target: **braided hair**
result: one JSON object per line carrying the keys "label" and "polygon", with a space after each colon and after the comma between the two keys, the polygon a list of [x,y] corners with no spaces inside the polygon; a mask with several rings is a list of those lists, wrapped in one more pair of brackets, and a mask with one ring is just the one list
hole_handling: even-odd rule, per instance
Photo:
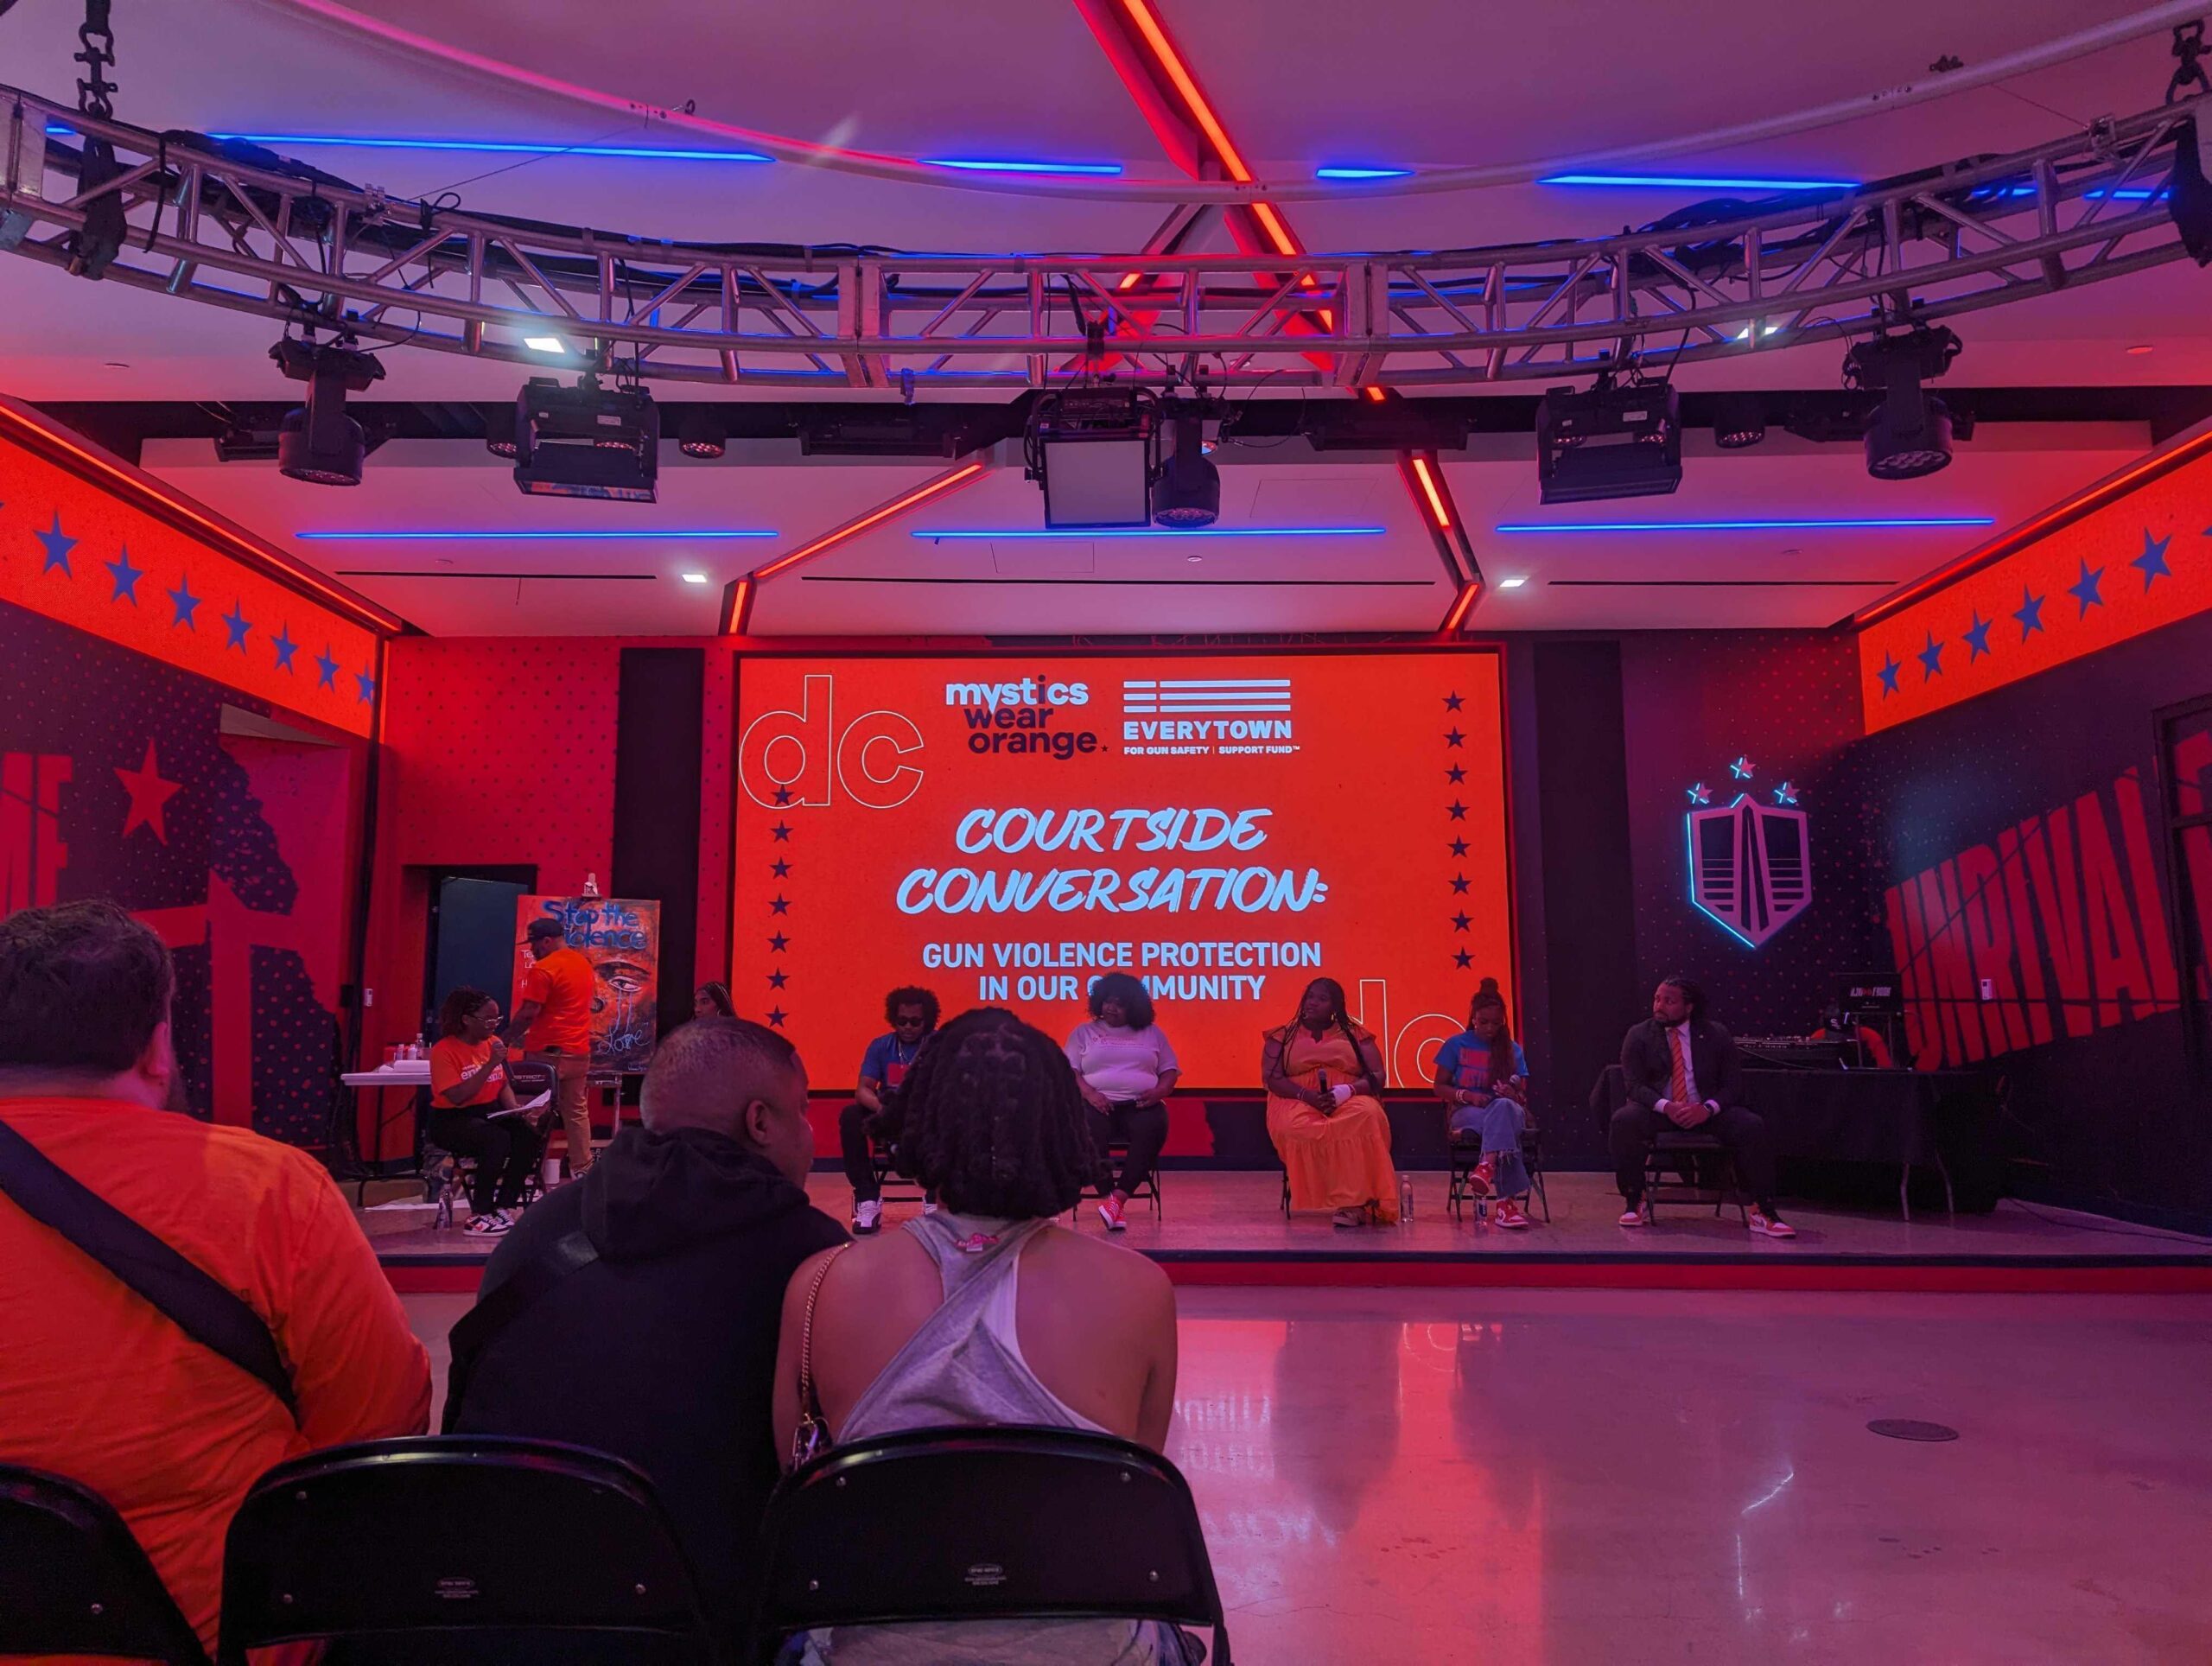
{"label": "braided hair", "polygon": [[1072,1209],[1096,1174],[1097,1159],[1075,1076],[1059,1045],[1006,1009],[982,1007],[962,1014],[930,1036],[901,1085],[905,1120],[900,1143],[903,1164],[921,1185],[957,1212],[1018,1220],[1047,1218]]}
{"label": "braided hair", "polygon": [[1496,979],[1484,976],[1471,1002],[1466,1025],[1471,1032],[1477,1014],[1487,1008],[1496,1008],[1499,1015],[1499,1030],[1490,1044],[1490,1080],[1492,1084],[1503,1084],[1516,1074],[1514,1040],[1507,1014],[1506,1004]]}
{"label": "braided hair", "polygon": [[439,1020],[439,1030],[442,1038],[454,1038],[462,1035],[467,1020],[492,1001],[493,997],[483,990],[462,985],[451,991],[442,1004]]}
{"label": "braided hair", "polygon": [[1317,989],[1325,990],[1332,998],[1332,1022],[1348,1041],[1363,1078],[1366,1073],[1366,1066],[1357,1035],[1349,1018],[1344,992],[1340,982],[1324,976],[1311,981],[1300,993],[1300,1004],[1288,1021],[1277,1033],[1287,1062],[1287,1051],[1296,1031],[1302,1024],[1304,996]]}

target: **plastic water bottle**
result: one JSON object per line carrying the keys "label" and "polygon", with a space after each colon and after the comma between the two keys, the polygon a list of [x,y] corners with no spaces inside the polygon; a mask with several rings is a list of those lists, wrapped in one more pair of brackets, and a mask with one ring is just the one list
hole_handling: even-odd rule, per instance
{"label": "plastic water bottle", "polygon": [[1413,1218],[1413,1187],[1409,1175],[1401,1173],[1399,1183],[1400,1221],[1401,1225],[1408,1224]]}

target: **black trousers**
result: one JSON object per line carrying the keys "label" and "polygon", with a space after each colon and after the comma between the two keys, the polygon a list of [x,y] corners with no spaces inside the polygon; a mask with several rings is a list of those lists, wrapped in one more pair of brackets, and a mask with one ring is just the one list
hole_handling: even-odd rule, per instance
{"label": "black trousers", "polygon": [[838,1122],[842,1164],[847,1177],[854,1190],[855,1203],[879,1200],[881,1192],[873,1167],[870,1141],[865,1125],[873,1113],[857,1100],[847,1103],[840,1113]]}
{"label": "black trousers", "polygon": [[469,1187],[470,1207],[474,1213],[519,1206],[528,1177],[542,1159],[546,1138],[522,1117],[509,1116],[493,1120],[465,1108],[432,1108],[428,1131],[432,1142],[457,1156],[467,1156],[475,1163]]}
{"label": "black trousers", "polygon": [[[1726,1107],[1689,1132],[1714,1135],[1732,1152],[1757,1205],[1770,1213],[1774,1206],[1775,1163],[1766,1124],[1758,1115],[1740,1106]],[[1631,1103],[1617,1110],[1611,1122],[1610,1141],[1619,1191],[1631,1203],[1642,1198],[1646,1155],[1658,1134],[1677,1131],[1675,1123],[1660,1111]]]}
{"label": "black trousers", "polygon": [[1114,1102],[1104,1113],[1085,1103],[1094,1138],[1103,1160],[1109,1140],[1127,1143],[1127,1154],[1111,1189],[1130,1196],[1151,1176],[1167,1135],[1168,1118],[1164,1105],[1141,1106],[1133,1102]]}

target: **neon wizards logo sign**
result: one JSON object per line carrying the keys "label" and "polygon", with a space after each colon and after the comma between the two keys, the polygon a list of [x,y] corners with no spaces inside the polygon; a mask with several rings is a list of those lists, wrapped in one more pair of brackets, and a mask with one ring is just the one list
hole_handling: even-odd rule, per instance
{"label": "neon wizards logo sign", "polygon": [[[1808,814],[1798,808],[1793,784],[1786,780],[1772,791],[1774,804],[1763,804],[1744,791],[1726,805],[1713,806],[1711,792],[1701,780],[1688,790],[1692,806],[1685,818],[1691,901],[1745,945],[1758,948],[1806,909],[1812,898]],[[1736,781],[1747,781],[1756,771],[1747,759],[1741,756],[1728,766]]]}

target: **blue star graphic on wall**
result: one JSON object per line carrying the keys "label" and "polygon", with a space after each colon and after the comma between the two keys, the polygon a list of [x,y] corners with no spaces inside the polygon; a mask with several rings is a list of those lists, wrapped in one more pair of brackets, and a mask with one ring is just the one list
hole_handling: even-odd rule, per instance
{"label": "blue star graphic on wall", "polygon": [[136,584],[144,575],[144,570],[131,566],[126,545],[120,548],[118,560],[104,564],[113,578],[114,588],[111,601],[128,600],[135,606],[138,604],[135,590]]}
{"label": "blue star graphic on wall", "polygon": [[1923,667],[1923,683],[1942,673],[1941,655],[1944,644],[1934,639],[1931,632],[1927,633],[1927,645],[1916,655]]}
{"label": "blue star graphic on wall", "polygon": [[1468,842],[1462,837],[1451,842],[1450,848],[1455,856],[1464,857],[1467,854],[1469,848]]}
{"label": "blue star graphic on wall", "polygon": [[782,1028],[788,1015],[779,1008],[771,1008],[766,1016],[771,1027]]}
{"label": "blue star graphic on wall", "polygon": [[791,801],[791,794],[787,787],[779,786],[773,794],[773,801],[778,806],[787,805]]}
{"label": "blue star graphic on wall", "polygon": [[778,968],[767,975],[767,982],[772,989],[782,989],[787,982],[787,976]]}
{"label": "blue star graphic on wall", "polygon": [[1459,784],[1464,782],[1466,773],[1464,766],[1455,766],[1447,770],[1447,781],[1452,784]]}
{"label": "blue star graphic on wall", "polygon": [[1983,620],[1979,614],[1977,608],[1971,612],[1972,622],[1969,627],[1963,634],[1963,639],[1969,647],[1969,662],[1991,652],[1987,639],[1988,633],[1993,624],[1993,620]]}
{"label": "blue star graphic on wall", "polygon": [[1444,703],[1449,710],[1457,711],[1462,707],[1462,696],[1455,691],[1444,696]]}
{"label": "blue star graphic on wall", "polygon": [[1455,728],[1446,734],[1444,738],[1448,747],[1456,748],[1463,745],[1465,735]]}
{"label": "blue star graphic on wall", "polygon": [[292,660],[299,645],[289,637],[289,626],[288,622],[272,640],[277,668],[296,674]]}
{"label": "blue star graphic on wall", "polygon": [[2040,612],[2046,598],[2031,595],[2027,587],[2024,586],[2022,607],[2011,614],[2021,624],[2021,640],[2024,644],[2031,633],[2041,632],[2044,629],[2040,618]]}
{"label": "blue star graphic on wall", "polygon": [[1782,805],[1793,806],[1797,804],[1798,799],[1792,783],[1787,779],[1772,790],[1777,803]]}
{"label": "blue star graphic on wall", "polygon": [[242,653],[245,652],[245,639],[251,627],[250,622],[244,617],[242,600],[236,600],[232,613],[222,616],[227,634],[226,647],[238,649]]}
{"label": "blue star graphic on wall", "polygon": [[1464,820],[1467,807],[1462,803],[1455,801],[1447,806],[1447,812],[1452,820]]}
{"label": "blue star graphic on wall", "polygon": [[2099,591],[2103,567],[2093,571],[2086,567],[2086,560],[2080,562],[2080,575],[2075,584],[2068,588],[2068,592],[2077,599],[2079,608],[2077,619],[2084,617],[2091,607],[2105,605]]}
{"label": "blue star graphic on wall", "polygon": [[789,900],[779,893],[771,900],[772,912],[780,915],[788,913]]}
{"label": "blue star graphic on wall", "polygon": [[319,671],[318,684],[320,687],[335,689],[335,677],[340,666],[333,655],[327,644],[324,652],[315,660]]}
{"label": "blue star graphic on wall", "polygon": [[368,703],[373,701],[376,686],[374,677],[365,671],[353,674],[357,685],[359,703]]}
{"label": "blue star graphic on wall", "polygon": [[50,531],[32,534],[44,546],[45,555],[41,573],[49,572],[59,568],[66,576],[74,577],[67,553],[79,541],[63,534],[57,510]]}
{"label": "blue star graphic on wall", "polygon": [[779,823],[772,827],[770,830],[774,840],[778,842],[788,842],[791,830],[788,824]]}
{"label": "blue star graphic on wall", "polygon": [[1461,949],[1453,957],[1455,965],[1462,969],[1470,968],[1473,961],[1470,951]]}
{"label": "blue star graphic on wall", "polygon": [[2171,534],[2164,539],[2152,540],[2146,528],[2144,532],[2144,550],[2128,563],[2144,573],[2144,588],[2147,591],[2158,575],[2172,576],[2165,557],[2165,551],[2171,540]]}
{"label": "blue star graphic on wall", "polygon": [[1693,804],[1709,805],[1711,802],[1710,791],[1705,783],[1698,781],[1687,789],[1688,797]]}
{"label": "blue star graphic on wall", "polygon": [[1729,765],[1732,776],[1738,780],[1746,779],[1755,773],[1755,766],[1751,765],[1746,755],[1739,754],[1738,758]]}
{"label": "blue star graphic on wall", "polygon": [[190,595],[188,576],[181,575],[178,586],[166,593],[171,601],[175,613],[172,627],[181,626],[196,633],[195,610],[202,599]]}
{"label": "blue star graphic on wall", "polygon": [[768,939],[771,953],[780,954],[786,951],[789,938],[783,935],[778,934]]}
{"label": "blue star graphic on wall", "polygon": [[1467,931],[1471,924],[1471,917],[1462,912],[1451,917],[1452,923],[1456,932],[1464,932]]}
{"label": "blue star graphic on wall", "polygon": [[791,866],[787,860],[779,859],[772,864],[771,870],[772,876],[781,878],[788,876]]}
{"label": "blue star graphic on wall", "polygon": [[1471,882],[1465,874],[1455,874],[1450,883],[1453,893],[1463,894],[1469,892]]}
{"label": "blue star graphic on wall", "polygon": [[1884,699],[1898,692],[1897,677],[1902,666],[1892,656],[1885,654],[1885,664],[1878,670],[1878,677],[1882,685]]}

